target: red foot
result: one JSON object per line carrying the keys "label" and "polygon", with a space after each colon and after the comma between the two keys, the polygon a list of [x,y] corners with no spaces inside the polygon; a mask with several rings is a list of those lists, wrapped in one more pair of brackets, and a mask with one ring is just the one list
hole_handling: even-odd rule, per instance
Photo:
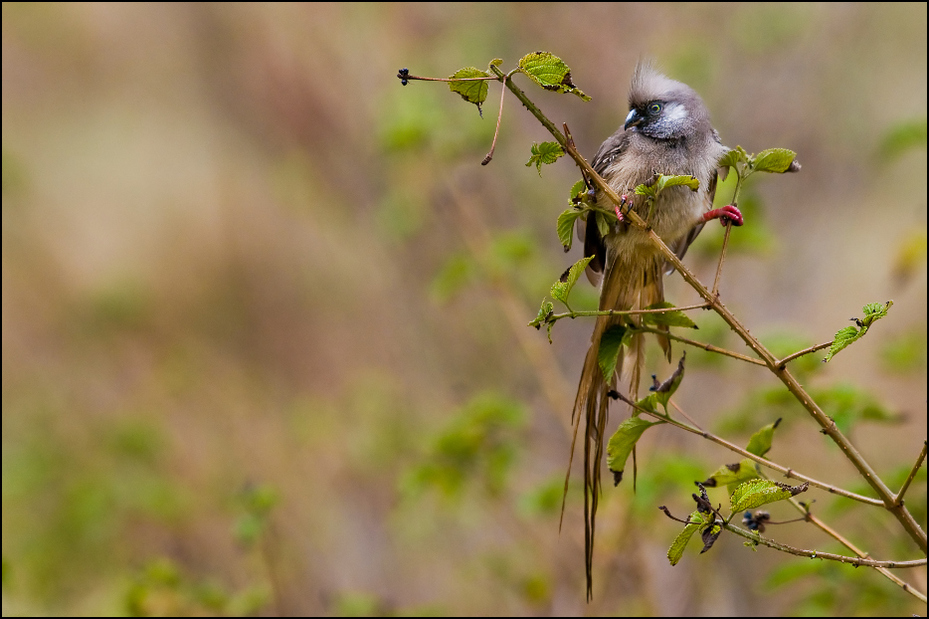
{"label": "red foot", "polygon": [[703,221],[707,222],[713,219],[719,219],[722,225],[725,226],[730,222],[735,226],[742,226],[744,223],[742,213],[733,205],[728,205],[721,208],[711,210],[703,215]]}
{"label": "red foot", "polygon": [[621,211],[620,207],[621,206],[627,206],[627,210],[632,207],[632,202],[628,198],[627,194],[621,194],[621,205],[619,206],[614,206],[615,213],[619,222],[624,222],[624,216]]}

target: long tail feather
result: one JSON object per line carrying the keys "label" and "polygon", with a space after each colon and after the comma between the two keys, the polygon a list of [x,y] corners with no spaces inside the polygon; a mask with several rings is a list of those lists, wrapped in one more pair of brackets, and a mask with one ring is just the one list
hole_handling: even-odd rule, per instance
{"label": "long tail feather", "polygon": [[[614,376],[604,377],[598,362],[598,355],[601,338],[609,327],[624,322],[639,324],[638,320],[615,316],[600,316],[597,320],[591,339],[591,346],[586,354],[572,414],[574,426],[568,470],[566,475],[562,508],[562,520],[570,476],[570,471],[582,412],[584,416],[585,437],[584,444],[584,477],[585,558],[587,594],[588,602],[592,596],[592,576],[595,524],[601,489],[601,469],[609,404],[609,391],[615,387],[618,377],[622,375],[624,356],[634,361],[629,369],[629,397],[636,400],[644,363],[644,342],[641,334],[633,336],[629,351],[620,350]],[[610,268],[606,270],[600,300],[600,310],[613,309],[619,310],[640,309],[663,300],[662,280],[659,262],[651,261],[636,273]],[[668,338],[658,336],[666,354],[670,354]]]}

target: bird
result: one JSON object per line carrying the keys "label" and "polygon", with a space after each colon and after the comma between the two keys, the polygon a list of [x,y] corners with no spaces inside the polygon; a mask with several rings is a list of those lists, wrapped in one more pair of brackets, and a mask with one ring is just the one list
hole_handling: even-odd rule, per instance
{"label": "bird", "polygon": [[[718,218],[724,224],[743,225],[742,215],[733,204],[713,210],[720,158],[728,151],[711,123],[709,112],[699,95],[691,87],[662,75],[647,59],[636,64],[629,91],[629,112],[620,128],[601,144],[590,165],[623,200],[622,210],[633,209],[680,259],[708,221]],[[600,288],[599,310],[639,310],[664,301],[663,275],[670,270],[662,253],[649,238],[647,231],[630,224],[616,204],[617,220],[604,236],[589,211],[587,221],[579,218],[576,232],[584,244],[584,255],[591,258],[586,271],[589,280]],[[635,316],[599,315],[596,320],[589,350],[585,357],[571,419],[585,418],[585,547],[588,602],[592,596],[592,571],[595,519],[600,491],[600,471],[610,394],[623,372],[623,356],[633,363],[626,363],[629,377],[629,399],[635,402],[644,362],[643,334],[634,334],[627,348],[621,349],[613,376],[604,376],[597,359],[601,338],[612,325],[641,325]],[[644,196],[634,196],[636,186],[653,183],[658,175],[688,175],[700,181],[696,191],[686,186],[666,187],[650,206]],[[670,340],[659,334],[658,341],[670,361]],[[604,192],[597,190],[594,197],[598,205],[611,205]]]}

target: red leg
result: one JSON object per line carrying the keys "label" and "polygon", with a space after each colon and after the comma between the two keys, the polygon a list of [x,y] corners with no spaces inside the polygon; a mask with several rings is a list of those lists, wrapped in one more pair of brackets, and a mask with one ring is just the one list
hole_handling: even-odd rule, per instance
{"label": "red leg", "polygon": [[619,206],[613,206],[619,223],[624,221],[624,217],[621,211],[620,207],[628,205],[627,209],[632,207],[632,202],[628,198],[627,194],[622,194],[621,197],[622,200],[621,205]]}
{"label": "red leg", "polygon": [[721,208],[711,210],[704,214],[702,218],[702,222],[707,222],[713,219],[719,219],[722,225],[725,226],[730,222],[735,226],[742,226],[744,223],[742,213],[733,205],[728,205]]}

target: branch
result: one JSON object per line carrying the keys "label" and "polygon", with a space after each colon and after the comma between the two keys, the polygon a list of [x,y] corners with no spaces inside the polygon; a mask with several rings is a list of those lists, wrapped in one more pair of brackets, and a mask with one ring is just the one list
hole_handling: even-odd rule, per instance
{"label": "branch", "polygon": [[900,490],[895,497],[895,503],[902,506],[903,504],[903,497],[913,479],[914,479],[916,475],[927,455],[927,444],[925,440],[923,447],[917,460]]}
{"label": "branch", "polygon": [[863,566],[890,569],[898,569],[919,567],[927,565],[927,559],[922,559],[903,561],[882,561],[859,557],[852,557],[830,553],[796,548],[764,537],[757,533],[744,530],[740,527],[724,522],[719,522],[721,526],[727,530],[751,541],[760,544],[795,555],[841,562],[857,566]]}
{"label": "branch", "polygon": [[788,362],[800,357],[831,346],[833,342],[829,341],[810,347],[787,356],[777,362],[778,367],[782,369],[785,367]]}
{"label": "branch", "polygon": [[781,473],[788,479],[795,479],[807,482],[812,486],[819,488],[833,494],[875,506],[883,506],[883,501],[857,494],[798,473],[791,468],[783,466],[756,455],[706,431],[691,427],[675,420],[669,416],[650,411],[640,406],[621,393],[615,392],[618,398],[642,413],[647,414],[654,418],[659,419],[686,431],[700,436],[732,451],[761,465]]}
{"label": "branch", "polygon": [[754,358],[709,344],[700,342],[648,327],[636,327],[633,331],[642,332],[654,333],[707,351],[717,353],[756,365],[765,366],[764,362]]}
{"label": "branch", "polygon": [[[848,540],[811,513],[794,498],[788,500],[802,512],[805,514],[805,520],[816,526],[848,548],[858,556],[864,558],[870,558],[868,554],[858,548]],[[891,572],[885,567],[876,567],[875,569],[884,576],[924,603],[927,602],[926,596],[921,592],[910,585]]]}

